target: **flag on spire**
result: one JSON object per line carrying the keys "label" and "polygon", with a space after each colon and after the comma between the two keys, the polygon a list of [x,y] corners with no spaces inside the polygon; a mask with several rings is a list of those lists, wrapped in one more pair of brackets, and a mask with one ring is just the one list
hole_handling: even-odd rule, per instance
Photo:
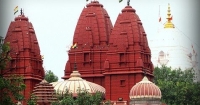
{"label": "flag on spire", "polygon": [[170,20],[172,20],[173,16],[172,17],[171,15]]}
{"label": "flag on spire", "polygon": [[161,22],[161,16],[159,19],[159,22]]}
{"label": "flag on spire", "polygon": [[160,10],[160,4],[159,6],[159,15],[158,13],[159,18],[159,22],[161,22]]}
{"label": "flag on spire", "polygon": [[17,5],[14,9],[14,16],[18,11],[18,7]]}
{"label": "flag on spire", "polygon": [[119,4],[120,3],[124,0],[119,0]]}
{"label": "flag on spire", "polygon": [[77,48],[77,43],[75,43],[72,47],[73,49]]}

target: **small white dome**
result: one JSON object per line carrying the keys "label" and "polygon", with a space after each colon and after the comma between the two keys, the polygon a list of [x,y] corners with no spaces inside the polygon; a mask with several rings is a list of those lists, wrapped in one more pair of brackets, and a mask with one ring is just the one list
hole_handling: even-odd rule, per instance
{"label": "small white dome", "polygon": [[78,89],[82,89],[86,90],[90,93],[95,93],[99,91],[100,92],[105,94],[105,88],[99,85],[85,80],[81,78],[81,76],[79,72],[77,71],[73,71],[73,73],[71,73],[70,78],[68,80],[57,82],[53,82],[51,83],[58,94],[63,94],[68,89],[73,95],[75,98],[77,95],[77,91]]}

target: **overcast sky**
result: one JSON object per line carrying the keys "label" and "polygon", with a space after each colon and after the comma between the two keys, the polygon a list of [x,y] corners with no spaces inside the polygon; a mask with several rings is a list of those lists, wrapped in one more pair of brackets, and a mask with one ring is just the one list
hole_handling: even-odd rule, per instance
{"label": "overcast sky", "polygon": [[[64,72],[66,61],[68,60],[68,56],[67,52],[72,44],[72,41],[76,24],[82,10],[87,4],[85,0],[23,0],[0,0],[0,35],[5,36],[11,21],[13,21],[16,16],[20,14],[20,11],[14,16],[14,8],[17,6],[24,9],[24,14],[28,17],[30,22],[33,24],[40,47],[41,55],[44,55],[44,60],[43,65],[46,70],[51,70],[59,77],[59,81],[64,76]],[[199,26],[200,28],[199,19],[199,13],[198,0],[130,0],[130,5],[135,9],[141,20],[146,33],[148,38],[156,37],[158,28],[159,8],[160,4],[160,15],[162,18],[162,22],[164,23],[166,18],[168,3],[170,3],[171,9],[171,13],[173,16],[173,22],[176,27],[187,37],[194,43],[195,49],[199,51],[199,43],[200,35]],[[123,0],[120,4],[118,0],[97,0],[102,4],[107,11],[111,19],[113,27],[118,15],[121,11],[126,5],[127,0]]]}

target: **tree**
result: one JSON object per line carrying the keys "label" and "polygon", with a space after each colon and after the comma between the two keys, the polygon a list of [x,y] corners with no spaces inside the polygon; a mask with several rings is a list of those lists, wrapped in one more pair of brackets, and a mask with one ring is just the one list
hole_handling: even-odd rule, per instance
{"label": "tree", "polygon": [[21,101],[25,98],[24,97],[21,92],[21,91],[25,89],[25,84],[23,82],[23,78],[19,76],[15,75],[7,75],[7,77],[4,77],[4,75],[2,71],[4,70],[7,64],[10,60],[9,54],[10,50],[9,43],[5,43],[4,44],[3,39],[4,38],[0,37],[0,105],[14,105],[15,103],[13,102],[14,100]]}
{"label": "tree", "polygon": [[83,89],[79,89],[77,90],[78,92],[78,96],[76,98],[75,103],[79,105],[82,105],[80,104],[85,105],[100,105],[100,104],[103,99],[103,94],[99,92],[97,92],[94,94],[90,94],[87,90]]}
{"label": "tree", "polygon": [[65,104],[70,105],[74,105],[75,101],[72,95],[72,93],[70,93],[67,89],[66,92],[62,95],[57,94],[58,98],[59,101],[51,103],[53,104],[51,105],[67,105]]}
{"label": "tree", "polygon": [[47,70],[45,73],[45,80],[50,83],[53,82],[54,82],[58,81],[58,77],[50,70]]}
{"label": "tree", "polygon": [[31,95],[27,102],[27,105],[36,105],[37,104],[37,100],[35,95],[33,94],[31,94]]}
{"label": "tree", "polygon": [[5,45],[2,37],[0,37],[0,74],[4,68],[5,70],[6,64],[10,61],[11,57],[10,59],[9,55],[10,50],[9,43],[5,43]]}
{"label": "tree", "polygon": [[194,74],[193,73],[193,69],[188,69],[184,70],[178,69],[172,69],[171,67],[167,67],[163,65],[162,67],[155,67],[154,72],[154,82],[160,89],[162,93],[162,102],[166,103],[168,105],[184,105],[188,104],[193,105],[200,104],[200,102],[198,99],[200,95],[200,92],[199,87],[200,89],[200,83],[193,82],[193,78]]}
{"label": "tree", "polygon": [[64,95],[58,97],[59,101],[51,103],[53,104],[51,105],[100,105],[103,100],[103,94],[99,92],[93,93],[95,94],[90,94],[87,90],[83,89],[78,89],[77,92],[77,97],[73,97],[72,93],[71,93],[67,90]]}

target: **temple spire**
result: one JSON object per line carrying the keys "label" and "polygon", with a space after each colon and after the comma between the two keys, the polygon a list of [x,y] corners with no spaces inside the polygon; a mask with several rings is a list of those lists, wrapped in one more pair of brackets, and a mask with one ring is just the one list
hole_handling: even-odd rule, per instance
{"label": "temple spire", "polygon": [[170,4],[168,4],[167,16],[166,20],[167,18],[167,22],[164,24],[164,28],[174,28],[174,25],[171,21],[172,19],[170,7]]}

